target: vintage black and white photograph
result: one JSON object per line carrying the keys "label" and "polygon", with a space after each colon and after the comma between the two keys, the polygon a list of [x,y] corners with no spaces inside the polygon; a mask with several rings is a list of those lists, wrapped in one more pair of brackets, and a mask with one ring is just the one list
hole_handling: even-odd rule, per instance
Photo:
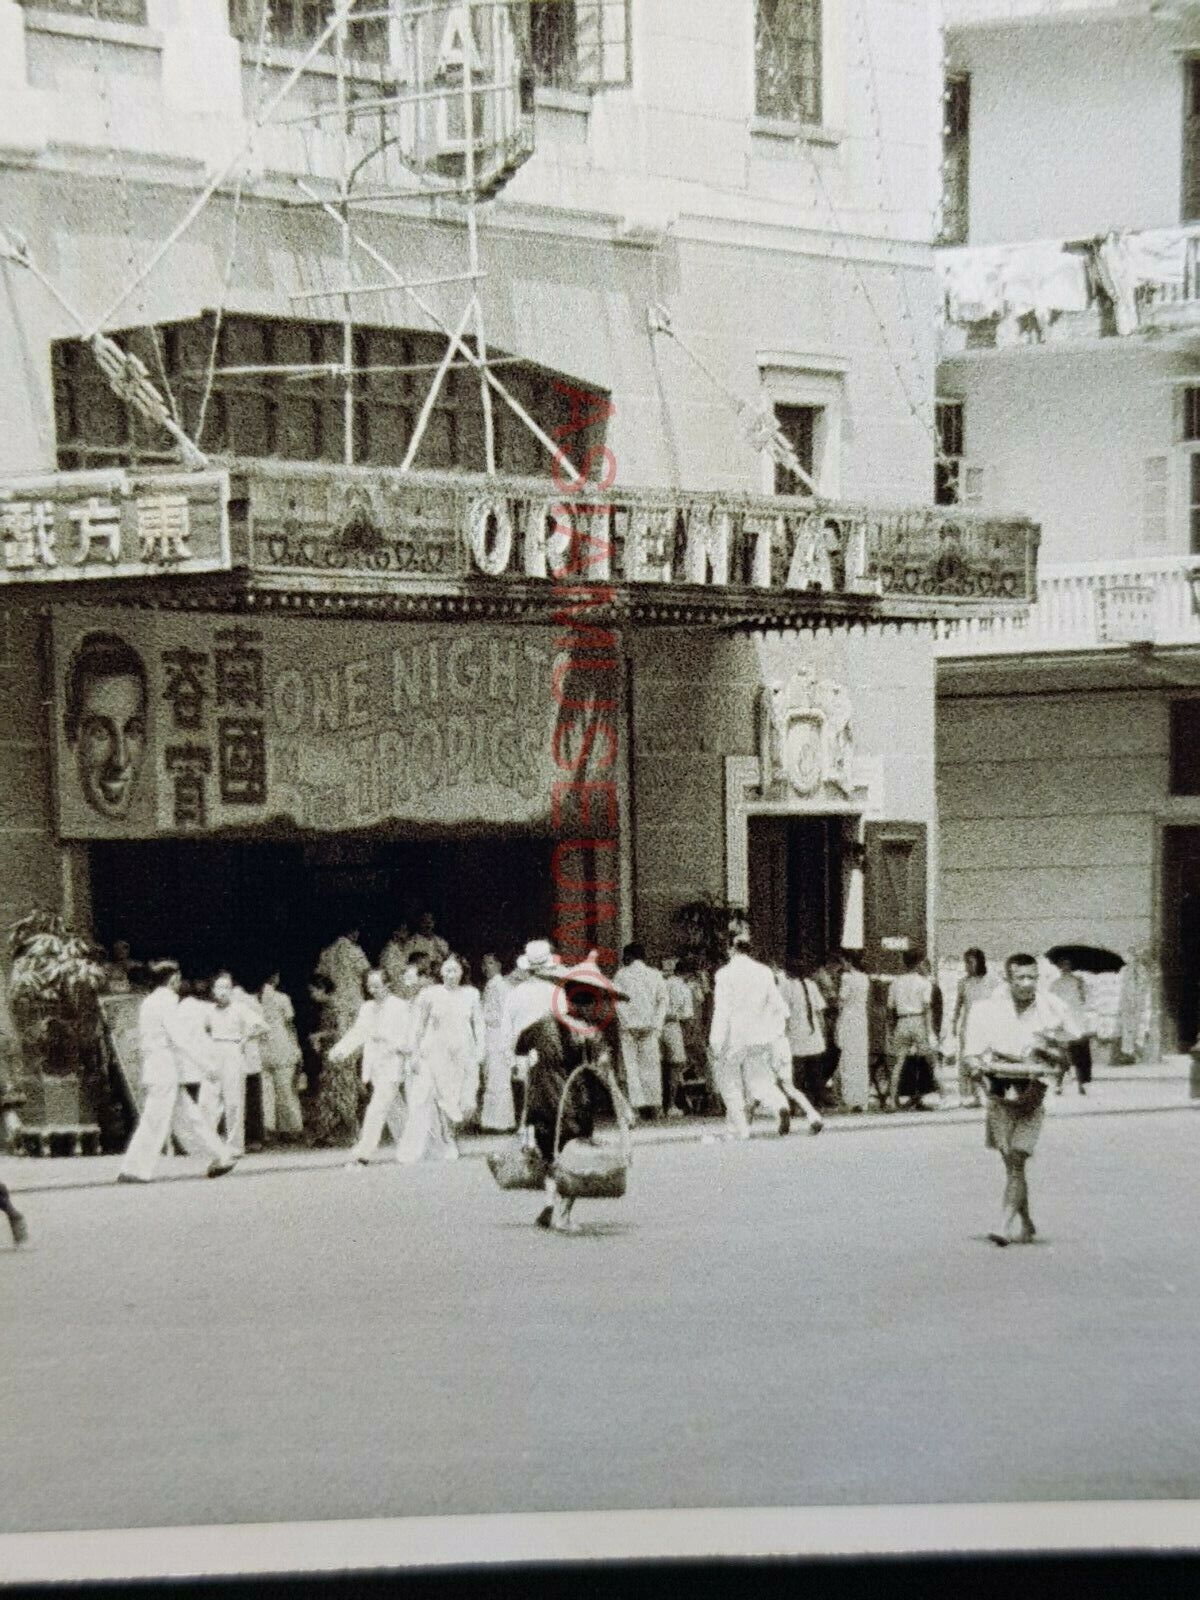
{"label": "vintage black and white photograph", "polygon": [[1200,4],[1195,0],[0,0],[0,1581],[575,1559],[1197,1545],[1200,1286],[1193,1247],[1200,1095]]}

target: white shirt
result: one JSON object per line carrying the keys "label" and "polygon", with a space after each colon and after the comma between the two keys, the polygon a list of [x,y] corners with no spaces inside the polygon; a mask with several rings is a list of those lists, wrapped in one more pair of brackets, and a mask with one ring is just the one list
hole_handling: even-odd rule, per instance
{"label": "white shirt", "polygon": [[786,1034],[788,1009],[770,968],[740,951],[735,951],[727,964],[717,972],[714,987],[714,1004],[709,1043],[719,1055],[727,1049],[740,1049],[772,1044]]}
{"label": "white shirt", "polygon": [[806,1057],[823,1054],[826,1048],[824,1025],[825,1001],[814,980],[785,977],[780,986],[788,1007],[789,1018],[787,1031],[790,1054],[796,1057]]}
{"label": "white shirt", "polygon": [[[211,1015],[214,1008],[211,1001],[203,1000],[196,996],[180,998],[178,1010],[178,1026],[181,1037],[186,1036],[190,1053],[180,1066],[180,1082],[186,1084],[200,1083],[206,1076],[214,1076],[219,1069],[210,1029]],[[202,1067],[201,1062],[207,1063],[207,1067]]]}
{"label": "white shirt", "polygon": [[679,1023],[692,1020],[695,1015],[695,1005],[692,990],[685,978],[676,974],[665,980],[667,997],[667,1020]]}
{"label": "white shirt", "polygon": [[913,971],[895,977],[891,983],[889,993],[889,1005],[897,1017],[920,1016],[932,1006],[932,982],[919,972]]}
{"label": "white shirt", "polygon": [[541,977],[527,977],[516,983],[506,1000],[503,1017],[502,1036],[505,1048],[510,1056],[515,1056],[517,1040],[526,1027],[552,1013],[555,998],[559,985]]}
{"label": "white shirt", "polygon": [[963,1053],[968,1058],[984,1057],[990,1054],[1016,1061],[1028,1060],[1041,1034],[1053,1034],[1075,1040],[1081,1035],[1065,1006],[1052,994],[1040,991],[1026,1010],[1018,1014],[1009,985],[1005,983],[992,994],[972,1007],[967,1020]]}
{"label": "white shirt", "polygon": [[662,973],[641,960],[637,960],[618,969],[614,977],[615,986],[629,997],[625,1000],[617,1001],[616,1008],[619,1025],[623,1028],[644,1032],[660,1032],[667,1017],[667,986]]}
{"label": "white shirt", "polygon": [[188,1028],[179,1016],[180,998],[172,989],[161,985],[143,1000],[139,1008],[139,1041],[141,1049],[142,1080],[145,1085],[179,1084],[183,1075],[190,1067],[204,1070],[204,1061],[194,1055]]}
{"label": "white shirt", "polygon": [[380,1000],[369,999],[363,1000],[353,1027],[327,1052],[331,1061],[337,1062],[362,1051],[362,1079],[365,1084],[398,1080],[402,1073],[405,1058],[412,1050],[415,1015],[414,1002],[390,994]]}

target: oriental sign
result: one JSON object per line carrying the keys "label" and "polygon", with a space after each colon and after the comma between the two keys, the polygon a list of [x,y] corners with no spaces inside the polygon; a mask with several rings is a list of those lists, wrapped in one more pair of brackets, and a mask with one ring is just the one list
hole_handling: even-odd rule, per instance
{"label": "oriental sign", "polygon": [[572,569],[583,581],[645,589],[787,595],[823,594],[927,602],[991,602],[1014,607],[1029,605],[1035,590],[1037,527],[1022,518],[999,519],[952,508],[876,509],[794,498],[663,490],[557,490],[553,482],[463,474],[263,465],[237,466],[234,491],[248,513],[250,563],[256,575],[364,577],[461,594],[545,580],[562,571],[574,549]]}
{"label": "oriental sign", "polygon": [[457,629],[422,624],[332,621],[62,605],[54,610],[55,729],[59,831],[65,839],[108,839],[258,830],[267,824],[340,832],[401,820],[407,824],[508,826],[549,830],[553,785],[600,770],[609,752],[588,730],[595,689],[562,646],[563,630],[520,625]]}
{"label": "oriental sign", "polygon": [[57,474],[0,484],[0,584],[70,582],[100,578],[141,578],[228,570],[231,563],[228,516],[229,480],[224,472],[132,473],[120,470]]}

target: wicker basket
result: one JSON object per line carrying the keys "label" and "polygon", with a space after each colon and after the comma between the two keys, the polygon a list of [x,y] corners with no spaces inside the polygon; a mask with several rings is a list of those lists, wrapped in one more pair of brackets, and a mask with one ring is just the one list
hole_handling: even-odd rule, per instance
{"label": "wicker basket", "polygon": [[631,1134],[619,1106],[614,1103],[620,1135],[617,1144],[598,1144],[590,1140],[575,1139],[560,1147],[563,1116],[572,1082],[582,1072],[591,1072],[612,1091],[606,1077],[589,1063],[583,1063],[569,1075],[562,1091],[556,1120],[555,1143],[556,1157],[552,1171],[558,1193],[567,1199],[620,1198],[626,1193],[628,1170],[632,1154]]}
{"label": "wicker basket", "polygon": [[549,1171],[546,1163],[539,1150],[517,1143],[500,1152],[488,1156],[487,1164],[498,1186],[505,1190],[542,1191]]}

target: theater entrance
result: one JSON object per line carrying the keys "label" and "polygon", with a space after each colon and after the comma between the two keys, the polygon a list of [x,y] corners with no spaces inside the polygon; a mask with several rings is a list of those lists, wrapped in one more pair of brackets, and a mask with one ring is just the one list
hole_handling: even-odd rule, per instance
{"label": "theater entrance", "polygon": [[841,943],[843,908],[843,855],[853,823],[851,818],[833,815],[804,816],[763,814],[748,817],[748,910],[758,956],[774,965],[795,959],[808,971],[821,964]]}
{"label": "theater entrance", "polygon": [[342,931],[357,925],[366,954],[374,961],[392,931],[430,911],[442,936],[471,962],[476,979],[481,954],[493,949],[509,960],[529,938],[547,935],[552,922],[551,840],[525,835],[488,835],[420,841],[395,839],[292,841],[161,840],[94,843],[89,847],[94,932],[101,944],[126,939],[136,958],[175,956],[188,971],[204,974],[227,964],[241,980],[255,985],[275,966],[294,993],[305,984],[320,950]]}

